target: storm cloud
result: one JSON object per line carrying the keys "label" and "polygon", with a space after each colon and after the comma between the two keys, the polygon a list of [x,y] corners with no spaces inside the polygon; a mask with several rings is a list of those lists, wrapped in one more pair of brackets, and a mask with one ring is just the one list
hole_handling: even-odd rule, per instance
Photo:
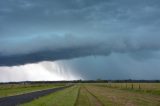
{"label": "storm cloud", "polygon": [[159,38],[160,40],[159,32],[160,20],[159,18],[160,14],[160,10],[159,8],[160,2],[157,0],[152,1],[148,0],[137,1],[128,0],[124,0],[120,1],[116,0],[99,0],[101,1],[93,0],[71,0],[67,1],[63,0],[49,0],[45,1],[41,0],[2,0],[0,4],[0,37],[1,35],[0,44],[0,65],[12,65],[23,64],[32,62],[36,62],[46,60],[52,60],[67,59],[86,56],[93,55],[108,55],[113,52],[126,52],[128,53],[145,51],[148,52],[155,51],[159,51],[160,47]]}
{"label": "storm cloud", "polygon": [[[131,74],[126,70],[132,70],[130,67],[136,66],[135,70],[144,70],[141,72],[136,71],[141,75],[148,69],[154,69],[156,73],[160,68],[155,69],[155,65],[157,66],[160,56],[160,1],[158,0],[66,0],[1,0],[0,3],[0,66],[11,66],[29,64],[44,61],[53,61],[64,60],[71,61],[71,66],[75,67],[85,73],[90,72],[85,70],[92,70],[89,66],[89,60],[93,61],[92,56],[99,58],[96,64],[101,63],[100,59],[105,63],[111,64],[100,66],[106,69],[110,69],[112,73],[117,73],[116,69],[120,71],[116,75],[127,76]],[[80,69],[82,59],[87,61],[82,63],[88,64],[88,66],[83,65],[87,69]],[[143,64],[150,66],[146,69],[142,68]],[[114,64],[116,64],[120,68],[115,69]],[[106,71],[102,71],[102,77]],[[93,75],[87,77],[93,78]],[[127,68],[124,64],[128,64]],[[131,60],[131,65],[128,63]],[[77,58],[79,62],[75,61]],[[119,59],[123,62],[118,61]],[[76,62],[72,63],[72,61]]]}

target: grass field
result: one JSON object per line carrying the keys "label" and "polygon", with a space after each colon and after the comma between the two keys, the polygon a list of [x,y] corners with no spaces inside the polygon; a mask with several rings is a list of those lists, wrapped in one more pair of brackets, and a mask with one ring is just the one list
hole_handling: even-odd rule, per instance
{"label": "grass field", "polygon": [[[61,91],[56,92],[51,94],[32,101],[21,106],[160,106],[160,95],[151,93],[149,92],[142,93],[140,92],[135,92],[134,89],[129,89],[131,88],[123,89],[125,88],[125,84],[123,82],[122,84],[124,84],[124,88],[121,88],[121,84],[120,84],[111,85],[111,87],[103,83],[99,84],[78,84],[74,86]],[[156,83],[149,84],[143,83],[142,86],[141,90],[148,90],[148,89],[153,91],[155,90],[159,90],[158,88],[160,84],[156,84]],[[134,85],[134,86],[138,85],[138,83]],[[134,88],[136,89],[138,89],[138,88]],[[130,85],[129,83],[128,86]]]}
{"label": "grass field", "polygon": [[[81,84],[83,83],[78,83],[80,84],[76,84],[73,86],[57,92],[38,98],[30,102],[23,104],[19,105],[22,106],[160,106],[160,96],[159,92],[160,88],[160,83],[90,83],[92,84],[87,83]],[[9,85],[1,87],[0,88],[0,95],[4,96],[5,95],[10,95],[22,93],[29,92],[37,90],[46,89],[56,87],[64,86],[66,84],[38,84],[36,85]]]}
{"label": "grass field", "polygon": [[96,97],[89,91],[88,92],[88,88],[87,90],[85,86],[81,86],[80,89],[78,97],[77,95],[77,100],[75,104],[75,106],[103,106],[104,104]]}
{"label": "grass field", "polygon": [[128,90],[129,91],[143,93],[148,93],[153,94],[160,95],[160,83],[105,83],[107,84],[101,83],[103,84],[96,84],[97,86],[101,86],[111,88],[115,88],[123,90]]}
{"label": "grass field", "polygon": [[160,104],[160,96],[158,95],[151,94],[145,93],[134,92],[126,90],[122,90],[114,88],[102,87],[104,86],[87,85],[89,86],[86,86],[89,91],[93,93],[93,95],[94,95],[103,103],[107,106],[109,105],[110,106],[125,106],[123,105],[130,106],[146,106],[144,105],[151,106],[159,106]]}
{"label": "grass field", "polygon": [[52,88],[63,86],[66,84],[8,84],[6,85],[0,85],[0,97],[2,97],[15,95],[31,92],[41,90]]}
{"label": "grass field", "polygon": [[55,92],[57,93],[53,93],[49,95],[45,96],[30,102],[31,103],[27,103],[20,106],[74,106],[74,105],[76,101],[79,90],[79,86],[74,86],[72,87],[64,89],[66,90]]}

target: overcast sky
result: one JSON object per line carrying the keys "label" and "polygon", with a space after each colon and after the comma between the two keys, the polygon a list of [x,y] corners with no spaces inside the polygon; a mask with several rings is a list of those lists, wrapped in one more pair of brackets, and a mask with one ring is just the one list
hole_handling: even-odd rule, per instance
{"label": "overcast sky", "polygon": [[[160,12],[160,0],[1,0],[0,3],[0,81],[16,80],[15,76],[13,72],[18,70],[19,76],[26,75],[24,71],[20,71],[19,68],[22,67],[27,71],[31,74],[38,75],[38,69],[36,74],[32,69],[29,70],[24,67],[30,67],[31,64],[36,66],[43,67],[43,61],[47,61],[48,64],[53,64],[61,63],[60,67],[68,67],[73,71],[67,72],[64,68],[64,72],[72,74],[76,76],[71,78],[68,77],[67,80],[76,78],[89,79],[95,79],[99,78],[106,79],[160,79]],[[17,80],[36,80],[29,77],[25,79],[22,78]],[[62,75],[61,78],[59,77],[55,80],[65,79],[66,77]],[[54,70],[52,69],[47,68],[49,72]],[[51,80],[46,77],[42,80]],[[2,76],[6,78],[2,80]],[[55,67],[54,71],[56,71]]]}

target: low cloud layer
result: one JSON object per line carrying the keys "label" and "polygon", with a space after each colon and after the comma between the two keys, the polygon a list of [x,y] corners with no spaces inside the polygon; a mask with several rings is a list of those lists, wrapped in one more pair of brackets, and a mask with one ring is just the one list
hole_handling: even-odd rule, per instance
{"label": "low cloud layer", "polygon": [[[120,59],[122,55],[124,55],[135,60],[135,64],[141,64],[138,62],[143,62],[155,60],[160,58],[160,17],[160,0],[66,0],[23,0],[1,0],[0,3],[0,66],[10,66],[21,65],[39,62],[44,61],[48,61],[67,60],[79,58],[84,58],[88,56],[103,56],[106,58],[114,58],[113,54],[123,54],[117,56],[116,59]],[[150,70],[154,69],[154,64],[150,64]],[[140,70],[140,66],[137,65],[137,70]],[[122,66],[121,61],[117,65]],[[125,60],[126,64],[128,64],[128,60]],[[158,66],[156,70],[160,69]],[[123,70],[120,68],[121,72]]]}
{"label": "low cloud layer", "polygon": [[159,6],[160,4],[158,0],[151,1],[149,0],[135,1],[125,0],[121,1],[101,0],[100,1],[94,0],[93,1],[89,0],[86,1],[82,0],[70,0],[66,2],[62,0],[58,1],[51,1],[49,0],[45,1],[41,0],[37,1],[27,0],[7,0],[1,1],[0,12],[0,45],[0,65],[18,65],[22,64],[42,61],[47,60],[52,60],[67,59],[86,56],[93,55],[108,55],[114,52],[132,53],[136,52],[146,52],[159,51],[160,47],[159,39],[160,39],[159,32],[160,21],[159,17],[160,15]]}
{"label": "low cloud layer", "polygon": [[8,42],[1,41],[4,42],[1,46],[0,65],[4,65],[8,66],[13,65],[17,65],[29,63],[33,63],[41,61],[49,60],[52,61],[64,59],[69,59],[94,55],[98,55],[107,56],[111,54],[112,53],[124,53],[131,54],[135,56],[139,54],[139,58],[143,57],[144,56],[147,58],[152,58],[152,52],[159,52],[160,47],[160,43],[159,41],[160,37],[157,35],[153,35],[151,36],[146,33],[147,35],[131,36],[105,36],[102,38],[85,37],[81,38],[83,37],[65,36],[62,37],[58,36],[54,37],[50,36],[46,37],[39,37],[41,38],[36,37],[24,42],[20,41],[13,42],[7,41]]}

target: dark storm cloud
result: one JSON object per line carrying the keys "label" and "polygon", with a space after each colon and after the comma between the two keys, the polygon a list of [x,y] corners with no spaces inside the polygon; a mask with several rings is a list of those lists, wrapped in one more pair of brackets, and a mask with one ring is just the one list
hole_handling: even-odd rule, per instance
{"label": "dark storm cloud", "polygon": [[21,55],[17,55],[1,56],[0,59],[0,65],[4,66],[6,65],[10,66],[11,65],[16,65],[29,63],[33,63],[44,60],[48,60],[48,61],[52,60],[69,59],[77,57],[79,57],[93,55],[107,55],[111,52],[107,51],[103,51],[99,49],[100,50],[98,50],[93,47],[78,47],[76,48],[71,48],[65,49],[54,51],[46,51],[42,52],[44,51],[39,52],[26,54]]}
{"label": "dark storm cloud", "polygon": [[159,31],[160,23],[160,4],[159,0],[101,0],[1,0],[0,3],[0,65],[16,65],[35,62],[46,60],[52,60],[67,59],[86,56],[95,55],[103,55],[107,56],[114,52],[119,53],[125,53],[137,60],[137,58],[142,57],[141,59],[145,59],[152,58],[156,57],[153,52],[158,52],[160,48],[159,36],[160,30]]}
{"label": "dark storm cloud", "polygon": [[91,56],[83,58],[78,58],[70,60],[64,61],[63,62],[69,66],[71,65],[73,67],[78,70],[78,72],[83,78],[88,80],[91,79],[99,79],[97,78],[104,79],[111,79],[115,80],[120,79],[146,79],[150,80],[159,79],[160,75],[160,71],[159,73],[160,65],[159,67],[160,60],[157,58],[148,59],[144,61],[138,61],[128,55],[119,53],[113,53],[109,56]]}

